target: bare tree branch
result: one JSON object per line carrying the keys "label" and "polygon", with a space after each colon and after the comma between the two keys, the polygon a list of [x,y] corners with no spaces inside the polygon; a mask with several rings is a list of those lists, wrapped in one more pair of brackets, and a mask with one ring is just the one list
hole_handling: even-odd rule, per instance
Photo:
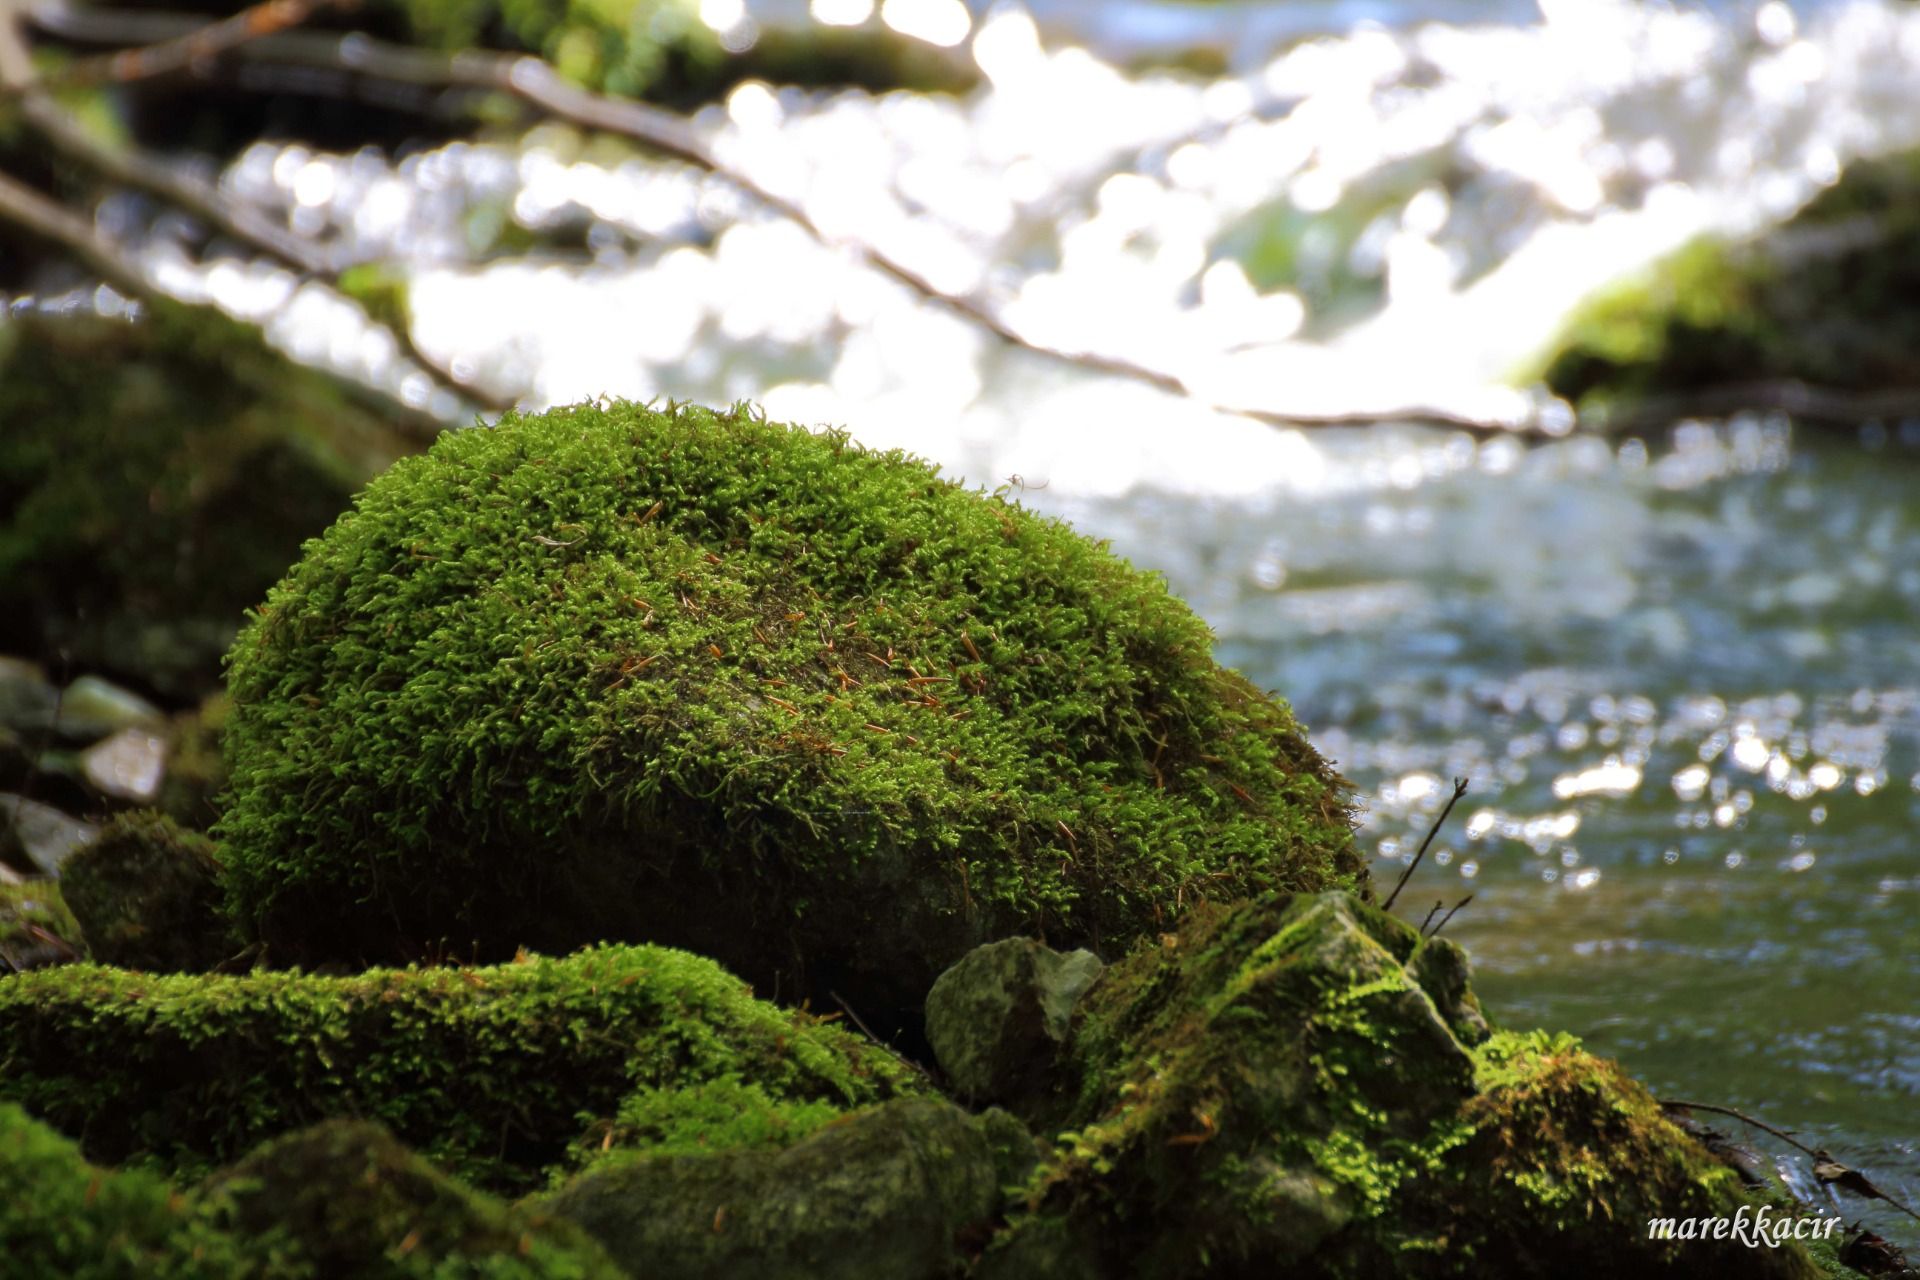
{"label": "bare tree branch", "polygon": [[136,265],[95,229],[92,222],[0,171],[0,218],[66,251],[112,287],[131,299],[150,296],[154,290]]}
{"label": "bare tree branch", "polygon": [[[145,53],[196,45],[251,64],[291,66],[416,88],[492,92],[511,96],[552,117],[587,128],[622,136],[723,178],[825,244],[849,250],[865,264],[1014,347],[1088,371],[1124,377],[1232,414],[1283,429],[1361,429],[1387,424],[1425,426],[1467,433],[1477,439],[1558,440],[1575,434],[1622,438],[1656,433],[1687,417],[1721,418],[1744,412],[1780,412],[1826,424],[1920,416],[1920,387],[1862,393],[1786,380],[1702,389],[1688,394],[1642,400],[1629,408],[1571,415],[1563,409],[1499,421],[1421,405],[1343,414],[1300,414],[1210,400],[1176,373],[1115,356],[1052,347],[1023,336],[979,298],[944,290],[920,272],[866,241],[829,236],[798,201],[778,193],[718,154],[686,118],[648,104],[589,91],[563,78],[539,58],[471,49],[452,54],[386,43],[358,33],[339,36],[266,27],[222,36],[218,46],[205,45],[209,29],[186,15],[48,4],[29,10],[36,28],[63,39],[92,43],[142,41],[153,46]],[[271,0],[257,9],[284,13],[282,6],[299,7],[303,14],[338,0]],[[209,58],[196,53],[177,65],[202,74]]]}
{"label": "bare tree branch", "polygon": [[347,8],[353,0],[268,0],[175,38],[74,63],[46,81],[53,88],[81,87],[108,83],[127,83],[181,72],[248,42],[300,25],[317,12],[337,4]]}
{"label": "bare tree branch", "polygon": [[[313,279],[340,290],[340,270],[320,248],[252,208],[226,198],[212,185],[170,166],[133,146],[117,148],[100,141],[60,106],[34,74],[11,10],[0,11],[0,90],[19,98],[24,118],[50,145],[114,182],[147,191]],[[204,45],[226,52],[263,34],[255,29],[275,22],[274,31],[334,0],[271,0],[271,4],[246,12],[256,16],[236,26],[234,18],[195,29],[149,49],[131,51],[136,60],[121,65],[134,71],[144,66],[141,56],[163,67],[187,49]],[[499,412],[514,407],[514,400],[463,383],[420,349],[404,323],[388,328],[402,354],[439,383],[488,410]],[[133,297],[152,293],[152,287],[116,246],[110,255],[134,274],[110,282],[139,284]],[[273,8],[271,18],[257,15]]]}

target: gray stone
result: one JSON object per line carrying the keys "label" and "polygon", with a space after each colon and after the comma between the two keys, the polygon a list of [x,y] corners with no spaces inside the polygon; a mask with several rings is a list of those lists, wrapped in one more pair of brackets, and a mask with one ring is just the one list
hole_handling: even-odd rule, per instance
{"label": "gray stone", "polygon": [[140,696],[96,676],[84,676],[75,680],[60,694],[56,728],[60,734],[73,739],[91,741],[130,727],[160,728],[165,725],[165,717],[161,710]]}
{"label": "gray stone", "polygon": [[0,727],[18,730],[43,730],[51,725],[59,695],[57,687],[50,682],[39,665],[17,658],[0,656]]}
{"label": "gray stone", "polygon": [[1101,961],[1087,950],[1059,953],[1032,939],[1014,938],[978,947],[939,977],[926,1002],[926,1034],[954,1092],[967,1099],[1012,1105],[1035,1101],[1046,1089],[1052,1063],[1066,1041],[1075,1004],[1104,970]]}
{"label": "gray stone", "polygon": [[138,803],[149,803],[157,796],[165,777],[169,745],[166,737],[146,729],[132,727],[119,730],[81,753],[81,766],[88,783],[105,795]]}
{"label": "gray stone", "polygon": [[98,836],[93,824],[76,819],[56,808],[14,793],[0,793],[0,860],[10,861],[18,866],[35,868],[42,874],[56,878],[65,859]]}

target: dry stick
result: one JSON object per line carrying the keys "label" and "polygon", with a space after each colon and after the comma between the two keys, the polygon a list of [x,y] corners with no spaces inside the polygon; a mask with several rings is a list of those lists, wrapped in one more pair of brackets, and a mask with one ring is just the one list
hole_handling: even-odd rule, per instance
{"label": "dry stick", "polygon": [[[1792,1133],[1777,1128],[1733,1108],[1684,1100],[1655,1099],[1666,1110],[1682,1109],[1724,1115],[1736,1119],[1778,1138],[1792,1146],[1818,1163],[1833,1159],[1829,1153],[1809,1147],[1797,1140]],[[1920,1219],[1920,1213],[1875,1188],[1871,1198],[1881,1200],[1911,1217]]]}
{"label": "dry stick", "polygon": [[1474,895],[1470,893],[1457,903],[1443,916],[1430,933],[1426,935],[1429,940],[1437,938],[1441,931],[1459,910],[1472,901]]}
{"label": "dry stick", "polygon": [[46,80],[54,88],[83,87],[109,83],[123,84],[184,71],[246,43],[302,24],[316,12],[340,4],[343,8],[353,0],[268,0],[235,14],[171,39],[76,62]]}
{"label": "dry stick", "polygon": [[1424,936],[1427,926],[1441,909],[1443,905],[1443,900],[1436,900],[1432,907],[1423,921],[1420,927],[1420,933]]}
{"label": "dry stick", "polygon": [[1391,894],[1382,908],[1389,911],[1413,872],[1421,862],[1437,833],[1446,820],[1455,804],[1467,790],[1467,779],[1454,779],[1454,792],[1432,824],[1415,857],[1407,866]]}

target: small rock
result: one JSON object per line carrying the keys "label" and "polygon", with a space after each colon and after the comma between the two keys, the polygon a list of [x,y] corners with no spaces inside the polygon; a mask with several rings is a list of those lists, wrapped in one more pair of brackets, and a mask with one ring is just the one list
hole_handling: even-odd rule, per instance
{"label": "small rock", "polygon": [[0,793],[0,860],[11,861],[17,866],[30,867],[47,876],[57,877],[64,860],[97,837],[98,829],[92,824],[76,819],[56,808],[14,793]]}
{"label": "small rock", "polygon": [[978,947],[941,975],[930,992],[926,1004],[926,1032],[937,1059],[956,1092],[970,1100],[1015,1104],[1045,1090],[1050,1063],[1066,1040],[1074,1005],[1104,970],[1101,961],[1089,951],[1057,952],[1030,938],[1014,938]]}
{"label": "small rock", "polygon": [[74,739],[91,741],[128,727],[161,727],[165,720],[164,714],[151,703],[135,694],[98,677],[84,676],[75,680],[60,694],[56,728],[61,735]]}
{"label": "small rock", "polygon": [[126,728],[93,745],[80,755],[86,779],[99,791],[114,798],[142,803],[151,802],[158,794],[164,778],[169,744],[165,736],[140,728]]}
{"label": "small rock", "polygon": [[52,723],[59,694],[57,687],[47,680],[42,669],[38,665],[19,658],[0,656],[0,726],[18,730],[44,729]]}
{"label": "small rock", "polygon": [[578,1223],[599,1241],[616,1263],[653,1280],[871,1280],[945,1280],[964,1269],[963,1241],[985,1238],[1000,1209],[1000,1167],[994,1124],[937,1098],[894,1101],[842,1119],[786,1150],[647,1156],[597,1167],[532,1205]]}
{"label": "small rock", "polygon": [[169,818],[149,810],[120,814],[103,828],[96,839],[68,861],[60,884],[92,954],[103,963],[152,972],[206,972],[240,948],[222,918],[215,845],[203,835],[183,830]]}

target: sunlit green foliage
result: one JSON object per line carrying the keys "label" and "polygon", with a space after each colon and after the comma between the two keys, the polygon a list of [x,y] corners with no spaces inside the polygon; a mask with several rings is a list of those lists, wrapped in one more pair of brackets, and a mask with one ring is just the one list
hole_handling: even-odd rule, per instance
{"label": "sunlit green foliage", "polygon": [[1746,244],[1705,237],[1580,305],[1543,358],[1544,379],[1556,393],[1574,400],[1629,401],[1658,394],[1786,379],[1845,389],[1909,387],[1920,381],[1920,152],[1857,162],[1786,224]]}

